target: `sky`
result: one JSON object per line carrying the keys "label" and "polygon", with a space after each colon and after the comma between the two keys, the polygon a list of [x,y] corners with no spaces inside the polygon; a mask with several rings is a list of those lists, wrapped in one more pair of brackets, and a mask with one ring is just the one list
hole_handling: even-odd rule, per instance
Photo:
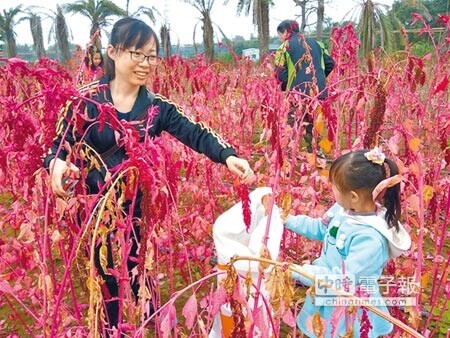
{"label": "sky", "polygon": [[[196,42],[202,42],[202,34],[200,21],[200,13],[191,5],[185,3],[181,0],[129,0],[130,12],[135,11],[139,6],[154,7],[160,12],[162,16],[157,16],[155,25],[142,17],[158,33],[163,21],[166,20],[170,28],[172,44],[193,44],[193,32],[196,25]],[[222,38],[218,26],[230,40],[239,35],[248,40],[251,36],[257,37],[257,29],[253,26],[251,16],[246,17],[243,12],[240,17],[236,15],[237,0],[229,0],[227,6],[223,5],[224,0],[216,0],[212,9],[211,15],[216,41]],[[293,0],[274,0],[275,5],[270,8],[270,15],[269,19],[271,36],[276,35],[276,27],[283,19],[295,19],[300,13],[300,8],[296,7]],[[325,7],[325,15],[330,17],[338,23],[344,19],[354,19],[357,14],[354,10],[362,0],[327,0]],[[79,14],[73,15],[69,13],[66,17],[66,21],[72,34],[71,42],[83,46],[88,44],[90,24],[88,19]],[[0,11],[22,4],[24,9],[30,6],[40,7],[35,12],[51,14],[51,11],[56,12],[56,4],[72,3],[76,1],[58,0],[17,0],[13,2],[5,0],[0,0]],[[18,44],[33,44],[28,20],[15,24],[16,40]],[[47,48],[50,28],[53,20],[41,14],[45,44]],[[116,4],[125,9],[127,0],[114,0]],[[377,3],[391,5],[394,0],[377,0]],[[107,36],[103,33],[102,44],[107,45]]]}

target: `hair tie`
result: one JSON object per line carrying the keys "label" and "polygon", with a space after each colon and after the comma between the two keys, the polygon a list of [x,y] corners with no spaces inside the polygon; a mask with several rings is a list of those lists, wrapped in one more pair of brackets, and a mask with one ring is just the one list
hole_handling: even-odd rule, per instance
{"label": "hair tie", "polygon": [[385,174],[386,179],[390,178],[391,174],[389,164],[385,161],[383,164],[384,170],[385,168],[385,172],[386,176]]}
{"label": "hair tie", "polygon": [[364,155],[366,159],[373,163],[381,165],[383,165],[385,172],[386,179],[390,177],[390,169],[389,164],[385,161],[386,157],[384,153],[382,152],[381,147],[375,146],[373,149],[368,152],[364,153]]}
{"label": "hair tie", "polygon": [[373,201],[376,201],[378,197],[382,192],[391,187],[394,186],[402,181],[403,177],[398,174],[391,177],[390,169],[389,164],[385,162],[386,156],[382,151],[381,147],[375,146],[373,149],[363,154],[366,158],[366,159],[375,164],[383,165],[385,170],[386,178],[378,183],[372,192]]}
{"label": "hair tie", "polygon": [[373,149],[368,152],[364,153],[364,155],[366,158],[368,160],[373,163],[381,165],[383,164],[386,158],[385,154],[382,151],[381,147],[375,146]]}
{"label": "hair tie", "polygon": [[379,195],[385,190],[389,188],[394,186],[399,183],[403,180],[403,177],[399,174],[398,174],[391,177],[385,179],[379,182],[372,192],[373,201],[376,201]]}

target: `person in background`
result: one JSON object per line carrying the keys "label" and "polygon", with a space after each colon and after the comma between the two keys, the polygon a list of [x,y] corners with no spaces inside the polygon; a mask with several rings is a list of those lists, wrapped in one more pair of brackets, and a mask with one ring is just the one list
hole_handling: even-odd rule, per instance
{"label": "person in background", "polygon": [[361,297],[369,297],[368,304],[376,304],[381,311],[390,314],[380,293],[378,281],[389,259],[397,257],[411,246],[411,239],[399,221],[401,216],[400,195],[400,187],[401,177],[394,161],[386,158],[377,146],[372,150],[360,150],[347,153],[339,157],[332,163],[329,174],[329,179],[336,202],[325,214],[322,218],[314,218],[304,215],[287,215],[284,219],[286,228],[310,239],[323,241],[321,255],[311,264],[305,264],[298,266],[303,272],[315,277],[314,281],[294,271],[292,276],[306,286],[316,285],[314,298],[309,293],[297,318],[297,325],[307,337],[317,337],[317,330],[322,330],[322,337],[348,336],[357,337],[377,337],[389,334],[394,329],[391,323],[372,312],[363,312],[362,307],[358,308],[356,314],[349,311],[350,307],[333,305],[335,300],[342,299],[336,296],[332,297],[332,288],[324,290],[318,281],[330,281],[333,276],[338,276],[333,282],[333,288],[340,283],[344,287],[347,280],[348,291]]}
{"label": "person in background", "polygon": [[94,45],[90,45],[86,50],[83,62],[83,66],[81,78],[82,78],[79,84],[81,85],[89,83],[93,81],[99,80],[103,75],[103,66],[104,62],[103,57],[100,51]]}
{"label": "person in background", "polygon": [[[127,151],[117,138],[119,132],[114,128],[112,123],[101,123],[101,109],[104,105],[113,106],[117,119],[131,123],[135,121],[140,122],[149,118],[148,129],[144,126],[137,127],[142,141],[147,133],[153,138],[161,135],[164,130],[192,149],[209,157],[212,161],[226,165],[229,170],[240,178],[242,185],[253,182],[254,174],[247,160],[238,157],[233,147],[221,137],[202,124],[195,122],[187,116],[180,107],[161,95],[149,92],[147,86],[158,63],[159,43],[158,38],[153,29],[144,22],[134,18],[127,17],[117,21],[112,28],[109,44],[106,49],[105,74],[98,83],[94,81],[86,92],[87,100],[73,101],[67,106],[59,124],[55,141],[44,161],[44,166],[50,171],[50,183],[53,193],[61,197],[67,197],[69,193],[62,184],[68,172],[75,177],[80,176],[80,167],[88,168],[86,183],[88,193],[94,194],[99,193],[107,180],[106,176],[109,171],[127,159]],[[118,277],[109,272],[115,268],[111,251],[114,235],[111,230],[103,247],[107,248],[106,259],[100,251],[100,245],[96,246],[95,259],[96,269],[106,287],[102,287],[107,325],[106,334],[112,333],[111,329],[120,327],[119,304],[118,300],[119,284]],[[143,200],[143,190],[137,189],[137,197],[132,202],[128,200],[123,203],[122,210],[133,222],[131,251],[127,262],[131,286],[134,296],[138,299],[139,283],[131,272],[137,265],[137,252],[141,237],[139,221],[142,215],[142,206],[152,201]],[[80,163],[70,163],[67,159],[70,151],[81,143],[98,153],[102,160],[96,163],[105,163],[100,168],[93,164],[85,163],[87,159]],[[154,308],[149,307],[147,318],[154,312]],[[84,123],[75,123],[83,119]]]}
{"label": "person in background", "polygon": [[317,97],[321,100],[327,98],[326,78],[332,71],[334,67],[334,61],[322,43],[301,33],[297,21],[293,20],[284,20],[278,25],[277,30],[281,43],[275,54],[275,76],[280,81],[282,90],[289,92],[289,97],[291,108],[289,112],[288,119],[289,125],[294,126],[295,122],[302,119],[305,124],[305,133],[304,137],[309,153],[312,149],[313,113],[307,110],[308,102],[310,98]]}

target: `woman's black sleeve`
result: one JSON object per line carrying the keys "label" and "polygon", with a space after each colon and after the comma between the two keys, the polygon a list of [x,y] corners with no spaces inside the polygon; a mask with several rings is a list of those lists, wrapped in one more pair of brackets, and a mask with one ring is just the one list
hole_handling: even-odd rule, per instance
{"label": "woman's black sleeve", "polygon": [[226,164],[226,159],[230,156],[237,156],[235,151],[232,146],[219,135],[211,129],[200,122],[199,123],[194,121],[186,115],[181,107],[169,101],[161,96],[157,95],[154,102],[160,110],[154,120],[152,129],[149,131],[155,135],[160,135],[162,131],[166,131],[180,141],[197,152],[205,155],[215,162]]}

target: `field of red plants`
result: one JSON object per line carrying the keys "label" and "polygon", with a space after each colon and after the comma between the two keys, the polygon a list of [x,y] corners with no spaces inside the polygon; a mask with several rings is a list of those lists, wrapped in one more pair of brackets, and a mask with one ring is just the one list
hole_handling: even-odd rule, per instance
{"label": "field of red plants", "polygon": [[[291,128],[287,123],[288,104],[273,77],[271,57],[259,64],[237,58],[230,64],[208,64],[200,57],[190,60],[173,57],[163,62],[149,84],[152,90],[168,97],[183,106],[189,115],[215,129],[234,145],[240,155],[248,159],[257,174],[257,182],[251,187],[240,186],[224,168],[191,151],[167,135],[141,144],[130,134],[127,144],[129,159],[113,177],[113,183],[105,195],[85,195],[80,191],[66,201],[56,200],[49,189],[47,172],[42,169],[42,159],[53,139],[59,110],[69,98],[80,95],[74,85],[75,72],[48,58],[29,64],[19,59],[0,59],[0,296],[0,337],[96,337],[102,321],[100,284],[89,249],[93,245],[92,238],[100,238],[108,231],[102,222],[106,219],[115,226],[118,249],[116,262],[125,261],[130,225],[114,211],[122,198],[135,187],[134,181],[139,175],[146,199],[151,201],[144,210],[139,269],[153,278],[160,301],[161,323],[150,330],[142,326],[142,304],[135,303],[126,284],[121,284],[120,303],[125,323],[119,328],[125,337],[206,337],[221,304],[233,302],[233,315],[239,324],[236,337],[253,337],[256,330],[265,338],[270,325],[273,337],[301,337],[294,320],[306,291],[296,290],[283,276],[273,277],[268,285],[272,296],[270,322],[265,322],[245,304],[246,297],[234,291],[235,285],[217,289],[216,253],[212,236],[212,227],[217,217],[232,205],[247,197],[247,189],[269,185],[275,193],[275,203],[282,204],[289,196],[291,213],[320,216],[333,202],[325,164],[302,146],[302,128]],[[405,179],[402,185],[403,221],[414,241],[411,250],[388,265],[384,274],[393,277],[396,285],[387,296],[396,296],[406,282],[417,305],[389,307],[392,318],[404,324],[396,327],[392,337],[450,337],[450,182],[449,175],[450,153],[450,37],[435,39],[425,25],[421,34],[429,34],[436,49],[423,57],[414,57],[407,49],[393,56],[376,51],[368,61],[358,57],[358,40],[352,25],[333,30],[330,48],[337,67],[328,79],[330,95],[324,102],[309,102],[315,115],[314,146],[332,160],[346,150],[381,145],[388,156],[396,160]],[[278,262],[300,262],[313,259],[319,255],[321,245],[284,231]],[[121,281],[127,279],[126,264],[119,264],[115,272]],[[271,275],[283,274],[278,266]],[[405,333],[405,325],[415,333]],[[450,30],[449,18],[443,24]],[[120,182],[126,176],[127,185]]]}

